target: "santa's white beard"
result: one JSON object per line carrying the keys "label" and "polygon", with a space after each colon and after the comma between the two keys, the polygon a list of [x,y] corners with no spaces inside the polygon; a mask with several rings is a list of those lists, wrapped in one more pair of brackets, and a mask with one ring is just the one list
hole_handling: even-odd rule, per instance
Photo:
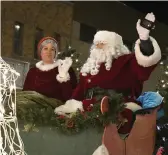
{"label": "santa's white beard", "polygon": [[92,75],[94,75],[98,74],[100,65],[102,64],[100,63],[105,63],[106,70],[110,70],[111,66],[112,66],[112,62],[113,58],[114,48],[103,48],[105,49],[92,48],[92,50],[90,52],[90,56],[87,60],[87,61],[83,66],[81,70],[81,73],[85,76],[86,76],[88,72],[89,73]]}
{"label": "santa's white beard", "polygon": [[106,61],[106,52],[102,49],[98,49],[94,48],[91,52],[90,57],[92,59],[98,62],[98,63],[102,63]]}
{"label": "santa's white beard", "polygon": [[112,46],[104,47],[103,49],[99,49],[94,46],[91,49],[89,58],[88,58],[86,62],[83,66],[81,70],[82,75],[85,76],[89,73],[92,75],[94,75],[98,74],[100,66],[103,63],[105,63],[106,70],[110,70],[112,66],[112,63],[113,59],[117,59],[119,57],[123,55],[128,54],[130,53],[126,46],[124,46],[121,48],[115,48]]}

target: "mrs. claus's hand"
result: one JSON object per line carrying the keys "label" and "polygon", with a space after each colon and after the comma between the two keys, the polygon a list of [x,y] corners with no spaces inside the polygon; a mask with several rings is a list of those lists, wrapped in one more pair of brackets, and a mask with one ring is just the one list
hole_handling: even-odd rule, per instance
{"label": "mrs. claus's hand", "polygon": [[58,71],[60,76],[63,76],[68,73],[70,66],[71,68],[72,63],[72,59],[70,57],[66,57],[65,60],[59,60],[58,67]]}

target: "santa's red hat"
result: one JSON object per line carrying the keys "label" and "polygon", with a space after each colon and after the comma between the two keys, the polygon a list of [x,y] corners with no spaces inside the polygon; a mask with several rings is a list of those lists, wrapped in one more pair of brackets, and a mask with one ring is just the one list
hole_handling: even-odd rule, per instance
{"label": "santa's red hat", "polygon": [[39,42],[37,47],[38,51],[38,56],[41,57],[41,53],[42,45],[46,40],[51,40],[55,43],[56,47],[55,45],[56,51],[58,54],[58,46],[57,48],[58,44],[57,41],[52,37],[43,37]]}
{"label": "santa's red hat", "polygon": [[101,43],[107,44],[115,47],[119,46],[123,46],[123,42],[122,37],[118,34],[117,33],[105,30],[100,30],[102,31],[98,31],[94,36],[94,41],[93,39],[94,44]]}

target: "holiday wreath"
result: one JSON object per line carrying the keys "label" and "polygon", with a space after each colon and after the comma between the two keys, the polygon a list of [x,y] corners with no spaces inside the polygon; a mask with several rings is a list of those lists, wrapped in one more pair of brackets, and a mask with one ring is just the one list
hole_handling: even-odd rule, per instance
{"label": "holiday wreath", "polygon": [[64,103],[58,100],[51,98],[49,98],[36,92],[32,91],[18,91],[16,97],[17,116],[20,121],[24,122],[25,126],[29,126],[30,129],[32,125],[33,126],[42,126],[46,125],[57,129],[62,132],[67,134],[78,133],[85,129],[90,128],[97,128],[99,132],[104,126],[105,125],[110,122],[115,122],[117,121],[116,117],[118,112],[123,108],[122,96],[120,94],[116,94],[112,96],[110,102],[113,104],[110,104],[112,107],[110,112],[104,115],[101,114],[100,107],[100,103],[98,103],[89,108],[88,111],[82,112],[83,111],[78,111],[75,113],[70,114],[69,117],[62,116],[54,114],[54,108],[64,104]]}

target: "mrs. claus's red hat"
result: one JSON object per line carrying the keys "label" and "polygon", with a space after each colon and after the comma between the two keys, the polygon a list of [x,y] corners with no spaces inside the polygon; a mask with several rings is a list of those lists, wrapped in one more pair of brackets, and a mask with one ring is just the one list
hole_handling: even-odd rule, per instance
{"label": "mrs. claus's red hat", "polygon": [[[50,37],[46,37],[42,38],[39,42],[37,46],[38,52],[38,56],[41,57],[40,54],[41,56],[41,48],[40,48],[42,43],[46,40],[53,40],[57,45],[58,47],[58,44],[56,40],[54,38]],[[58,48],[57,47],[57,49],[58,49]],[[57,52],[58,52],[58,51],[57,50]]]}

